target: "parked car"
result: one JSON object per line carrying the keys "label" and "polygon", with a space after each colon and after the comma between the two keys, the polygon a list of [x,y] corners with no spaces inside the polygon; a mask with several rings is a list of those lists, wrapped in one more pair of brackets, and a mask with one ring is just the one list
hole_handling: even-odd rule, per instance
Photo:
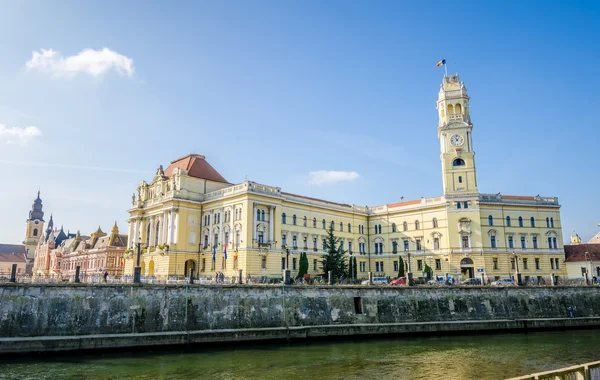
{"label": "parked car", "polygon": [[509,278],[505,278],[497,281],[492,282],[491,286],[515,286],[515,284],[514,280]]}
{"label": "parked car", "polygon": [[481,279],[477,278],[470,278],[461,282],[462,285],[480,285],[482,284]]}
{"label": "parked car", "polygon": [[[389,283],[387,278],[385,277],[373,277],[373,284],[376,285],[386,285]],[[362,285],[369,285],[369,281],[368,279],[361,282]]]}
{"label": "parked car", "polygon": [[[407,280],[406,276],[404,276],[395,279],[391,281],[391,285],[405,285],[407,284]],[[411,285],[415,285],[415,282],[413,278],[411,281]]]}

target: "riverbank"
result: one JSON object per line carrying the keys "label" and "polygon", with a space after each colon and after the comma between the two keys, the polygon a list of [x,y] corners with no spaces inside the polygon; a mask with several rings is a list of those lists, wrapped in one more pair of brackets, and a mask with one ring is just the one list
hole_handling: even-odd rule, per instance
{"label": "riverbank", "polygon": [[[363,287],[247,286],[243,285],[178,287],[159,285],[138,287],[122,285],[24,285],[0,285],[0,353],[47,352],[77,350],[91,350],[130,347],[146,347],[265,341],[314,340],[329,337],[450,334],[507,331],[526,331],[600,327],[600,289],[592,287],[505,288],[497,289],[475,287],[427,288]],[[569,317],[569,307],[573,308],[574,318]]]}

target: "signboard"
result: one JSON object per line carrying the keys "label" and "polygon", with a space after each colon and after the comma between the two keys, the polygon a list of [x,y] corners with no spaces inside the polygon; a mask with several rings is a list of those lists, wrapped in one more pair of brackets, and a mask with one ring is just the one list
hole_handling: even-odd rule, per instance
{"label": "signboard", "polygon": [[479,273],[484,273],[484,268],[478,268],[477,271]]}

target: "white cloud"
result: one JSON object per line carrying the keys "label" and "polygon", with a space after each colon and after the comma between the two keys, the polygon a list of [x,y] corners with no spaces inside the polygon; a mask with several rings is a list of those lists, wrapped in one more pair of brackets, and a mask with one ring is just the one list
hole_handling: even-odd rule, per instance
{"label": "white cloud", "polygon": [[326,171],[322,170],[320,171],[314,171],[309,173],[310,181],[309,179],[309,184],[316,185],[331,184],[344,181],[351,181],[356,180],[359,176],[358,172],[352,171],[351,172],[345,171]]}
{"label": "white cloud", "polygon": [[8,128],[4,125],[0,123],[0,141],[3,141],[8,144],[14,144],[19,143],[24,145],[28,143],[30,139],[40,136],[42,133],[38,128],[34,126],[30,126],[23,128],[16,127]]}
{"label": "white cloud", "polygon": [[51,49],[41,49],[41,52],[33,52],[31,60],[26,63],[26,67],[31,70],[36,70],[53,74],[53,75],[62,77],[66,76],[71,77],[81,73],[89,74],[93,76],[99,76],[112,69],[120,73],[129,77],[133,76],[135,70],[132,59],[106,48],[99,50],[85,49],[76,55],[69,56],[65,58],[58,52]]}

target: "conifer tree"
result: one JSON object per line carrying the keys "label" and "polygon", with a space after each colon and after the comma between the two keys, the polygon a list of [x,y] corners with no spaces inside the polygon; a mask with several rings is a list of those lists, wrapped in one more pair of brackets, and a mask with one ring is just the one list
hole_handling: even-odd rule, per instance
{"label": "conifer tree", "polygon": [[300,253],[299,264],[299,269],[298,273],[297,278],[304,278],[304,277],[308,272],[308,260],[306,252],[302,252]]}
{"label": "conifer tree", "polygon": [[333,278],[338,279],[343,275],[347,274],[347,264],[345,258],[346,251],[340,248],[339,239],[335,236],[334,231],[333,224],[330,224],[325,241],[325,249],[326,253],[323,258],[322,262],[324,274],[326,275],[330,272],[332,272]]}
{"label": "conifer tree", "polygon": [[399,256],[399,264],[398,269],[399,269],[398,273],[398,277],[402,277],[405,276],[404,262],[402,258],[402,257]]}

